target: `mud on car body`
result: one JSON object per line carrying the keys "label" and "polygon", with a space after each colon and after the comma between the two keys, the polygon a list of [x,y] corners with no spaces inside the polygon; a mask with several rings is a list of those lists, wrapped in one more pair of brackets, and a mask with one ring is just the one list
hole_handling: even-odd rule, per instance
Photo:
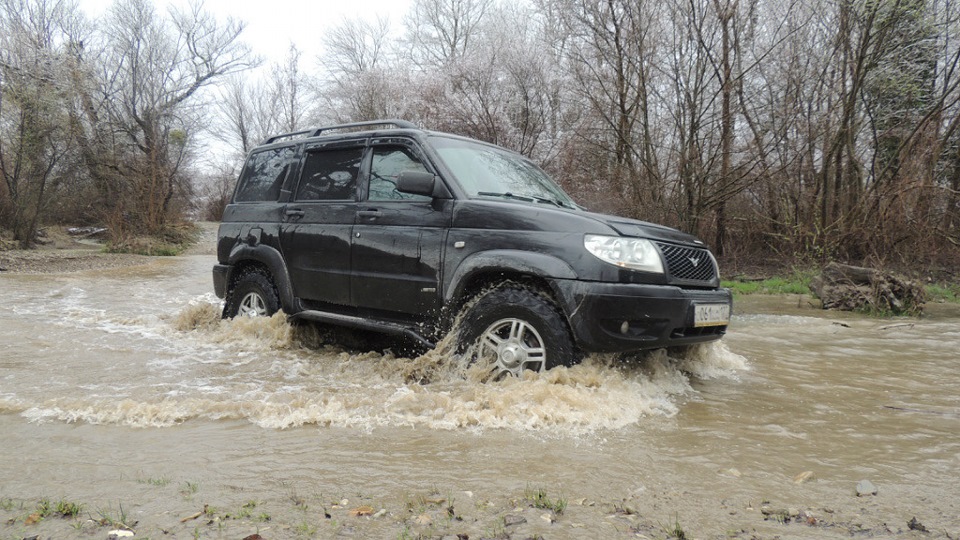
{"label": "mud on car body", "polygon": [[459,320],[457,341],[464,347],[475,344],[478,356],[496,371],[518,374],[524,369],[544,370],[557,365],[569,365],[588,352],[621,352],[695,344],[719,339],[726,331],[732,304],[730,292],[720,287],[716,260],[700,240],[674,229],[645,222],[584,211],[530,160],[503,148],[458,136],[423,130],[406,121],[386,120],[326,127],[272,137],[249,154],[219,229],[214,285],[218,297],[225,298],[224,317],[269,315],[281,309],[292,318],[406,336],[429,347]]}

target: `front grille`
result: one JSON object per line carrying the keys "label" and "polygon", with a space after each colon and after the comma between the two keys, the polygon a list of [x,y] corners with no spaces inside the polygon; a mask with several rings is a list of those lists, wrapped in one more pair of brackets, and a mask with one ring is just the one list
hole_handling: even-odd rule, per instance
{"label": "front grille", "polygon": [[707,249],[692,248],[657,242],[657,244],[666,260],[668,273],[675,279],[687,281],[712,282],[717,275],[715,264]]}

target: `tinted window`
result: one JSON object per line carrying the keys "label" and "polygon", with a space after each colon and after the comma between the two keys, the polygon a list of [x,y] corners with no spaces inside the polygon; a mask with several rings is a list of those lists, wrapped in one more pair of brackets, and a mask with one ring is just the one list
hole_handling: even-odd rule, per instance
{"label": "tinted window", "polygon": [[363,148],[348,148],[331,150],[308,152],[296,196],[296,200],[353,200],[355,196],[357,179],[363,155]]}
{"label": "tinted window", "polygon": [[235,198],[236,201],[276,201],[279,197],[280,191],[290,165],[290,160],[295,152],[294,147],[285,147],[255,153],[250,156],[239,182]]}
{"label": "tinted window", "polygon": [[368,199],[372,201],[413,200],[419,200],[430,201],[430,197],[399,192],[396,188],[397,178],[401,172],[406,171],[428,172],[426,168],[410,149],[402,146],[374,147],[370,176],[369,194]]}

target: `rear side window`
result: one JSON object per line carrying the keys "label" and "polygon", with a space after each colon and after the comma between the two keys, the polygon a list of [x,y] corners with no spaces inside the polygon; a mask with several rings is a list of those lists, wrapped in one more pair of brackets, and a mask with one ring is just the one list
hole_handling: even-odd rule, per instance
{"label": "rear side window", "polygon": [[282,185],[289,169],[295,151],[294,147],[283,147],[254,153],[249,158],[238,184],[235,201],[241,202],[262,201],[278,201]]}
{"label": "rear side window", "polygon": [[296,200],[300,201],[319,200],[355,200],[357,180],[363,156],[363,148],[357,147],[318,151],[312,151],[307,154],[302,173],[296,194]]}

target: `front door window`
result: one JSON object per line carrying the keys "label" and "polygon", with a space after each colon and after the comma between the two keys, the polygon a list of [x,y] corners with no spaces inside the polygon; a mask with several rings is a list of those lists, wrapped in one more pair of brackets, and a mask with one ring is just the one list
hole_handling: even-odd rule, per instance
{"label": "front door window", "polygon": [[402,193],[396,190],[399,173],[406,171],[428,172],[426,167],[415,157],[410,149],[402,146],[374,147],[371,165],[368,201],[397,201],[401,200],[418,201],[430,201],[429,197],[414,194]]}

